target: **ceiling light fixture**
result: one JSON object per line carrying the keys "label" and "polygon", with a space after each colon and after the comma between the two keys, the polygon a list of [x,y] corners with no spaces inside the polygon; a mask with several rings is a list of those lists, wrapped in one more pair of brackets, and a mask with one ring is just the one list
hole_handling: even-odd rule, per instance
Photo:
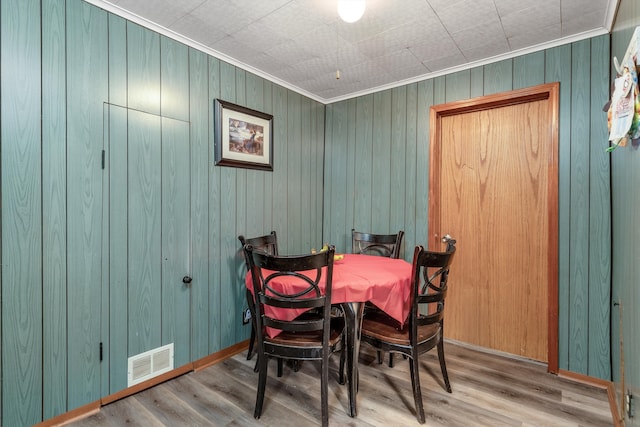
{"label": "ceiling light fixture", "polygon": [[338,0],[337,6],[338,14],[342,20],[348,23],[352,23],[358,21],[363,15],[365,10],[366,4],[366,0]]}

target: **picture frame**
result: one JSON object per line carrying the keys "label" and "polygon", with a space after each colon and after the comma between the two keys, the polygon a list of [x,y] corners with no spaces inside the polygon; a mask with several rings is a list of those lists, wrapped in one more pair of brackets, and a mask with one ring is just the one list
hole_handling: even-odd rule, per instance
{"label": "picture frame", "polygon": [[273,171],[273,115],[251,109],[219,99],[214,99],[214,132],[215,166],[225,166]]}

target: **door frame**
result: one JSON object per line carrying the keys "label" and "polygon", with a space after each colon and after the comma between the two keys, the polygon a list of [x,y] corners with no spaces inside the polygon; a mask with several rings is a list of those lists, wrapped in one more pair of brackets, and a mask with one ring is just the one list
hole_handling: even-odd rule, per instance
{"label": "door frame", "polygon": [[442,135],[440,122],[443,117],[544,100],[548,101],[548,123],[552,148],[548,166],[548,209],[549,223],[548,248],[549,246],[547,279],[548,287],[548,363],[547,368],[549,372],[557,374],[559,370],[558,363],[558,285],[559,277],[558,262],[558,182],[559,82],[554,82],[531,87],[432,106],[430,110],[429,179],[429,247],[439,248],[441,238],[439,234],[441,222],[437,206],[439,185],[433,185],[440,177],[442,158],[440,148]]}

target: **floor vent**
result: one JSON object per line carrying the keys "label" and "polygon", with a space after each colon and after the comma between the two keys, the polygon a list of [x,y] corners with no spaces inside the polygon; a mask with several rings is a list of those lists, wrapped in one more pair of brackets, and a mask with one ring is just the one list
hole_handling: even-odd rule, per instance
{"label": "floor vent", "polygon": [[172,343],[167,345],[133,356],[128,359],[128,387],[132,386],[169,371],[173,369],[174,359],[174,344]]}

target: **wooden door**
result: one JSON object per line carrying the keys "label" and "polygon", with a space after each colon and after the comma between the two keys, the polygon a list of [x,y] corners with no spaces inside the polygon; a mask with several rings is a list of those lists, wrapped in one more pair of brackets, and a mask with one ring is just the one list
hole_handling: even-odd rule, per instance
{"label": "wooden door", "polygon": [[110,104],[105,108],[108,113],[109,203],[109,225],[110,373],[110,394],[127,387],[127,358],[170,343],[174,343],[174,368],[190,362],[190,326],[191,318],[190,283],[184,283],[182,278],[190,276],[190,219],[189,122],[159,116]]}
{"label": "wooden door", "polygon": [[557,109],[558,84],[542,86],[433,107],[431,113],[431,137],[429,213],[430,247],[441,248],[439,241],[443,234],[451,234],[459,243],[452,270],[447,304],[445,337],[452,339],[549,363],[549,370],[557,370]]}

